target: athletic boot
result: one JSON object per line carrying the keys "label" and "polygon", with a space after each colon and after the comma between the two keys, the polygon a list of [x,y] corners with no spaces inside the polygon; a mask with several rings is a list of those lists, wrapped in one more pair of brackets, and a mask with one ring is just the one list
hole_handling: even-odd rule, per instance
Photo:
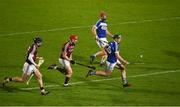
{"label": "athletic boot", "polygon": [[96,73],[95,71],[91,70],[90,69],[86,75],[86,79],[89,75],[90,76]]}
{"label": "athletic boot", "polygon": [[57,65],[55,64],[53,64],[49,66],[48,69],[55,69],[56,66],[57,68]]}
{"label": "athletic boot", "polygon": [[48,91],[44,89],[42,90],[41,91],[41,95],[45,95],[49,94],[49,91]]}
{"label": "athletic boot", "polygon": [[66,73],[66,69],[63,67],[57,67],[56,69],[61,73],[65,75]]}
{"label": "athletic boot", "polygon": [[133,86],[131,84],[127,83],[122,85],[124,86],[122,87],[128,87]]}
{"label": "athletic boot", "polygon": [[91,55],[90,58],[90,64],[93,64],[93,62],[95,59],[96,58],[95,55]]}
{"label": "athletic boot", "polygon": [[67,84],[62,85],[65,87],[69,87],[69,86],[68,82]]}
{"label": "athletic boot", "polygon": [[100,67],[101,67],[105,66],[105,62],[100,62]]}
{"label": "athletic boot", "polygon": [[3,81],[2,86],[5,87],[5,83],[6,84],[10,81],[8,77],[5,77]]}

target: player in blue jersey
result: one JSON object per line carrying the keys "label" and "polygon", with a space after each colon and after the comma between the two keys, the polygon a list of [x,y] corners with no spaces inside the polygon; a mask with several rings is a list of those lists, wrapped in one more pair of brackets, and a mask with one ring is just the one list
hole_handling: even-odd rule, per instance
{"label": "player in blue jersey", "polygon": [[123,59],[119,53],[119,48],[118,46],[121,41],[121,35],[115,35],[113,36],[114,40],[114,41],[109,43],[109,44],[104,47],[106,48],[104,48],[108,56],[107,59],[106,63],[107,65],[105,70],[94,71],[90,70],[87,74],[86,77],[93,75],[96,75],[107,76],[111,74],[112,74],[112,72],[115,66],[117,66],[121,71],[121,75],[123,83],[123,87],[127,87],[131,85],[129,84],[128,83],[128,82],[126,78],[126,73],[125,66],[123,65],[129,64],[129,62]]}
{"label": "player in blue jersey", "polygon": [[100,63],[101,65],[104,64],[105,60],[106,62],[107,56],[105,53],[104,48],[108,42],[106,37],[108,34],[111,38],[112,37],[114,36],[108,31],[107,26],[106,17],[107,19],[107,14],[105,12],[101,12],[100,14],[100,18],[96,24],[92,27],[92,32],[95,38],[97,43],[101,50],[94,54],[90,56],[90,63],[92,64],[94,60],[96,57],[97,56],[102,56],[101,63]]}

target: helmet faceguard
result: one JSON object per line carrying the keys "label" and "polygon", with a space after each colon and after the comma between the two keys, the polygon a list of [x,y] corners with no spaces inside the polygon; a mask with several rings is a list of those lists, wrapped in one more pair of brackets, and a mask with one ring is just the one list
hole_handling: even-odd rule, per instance
{"label": "helmet faceguard", "polygon": [[39,37],[35,37],[33,40],[35,44],[37,44],[39,47],[41,45],[43,40]]}
{"label": "helmet faceguard", "polygon": [[116,42],[120,43],[121,41],[122,36],[119,34],[115,34],[113,37],[113,38]]}

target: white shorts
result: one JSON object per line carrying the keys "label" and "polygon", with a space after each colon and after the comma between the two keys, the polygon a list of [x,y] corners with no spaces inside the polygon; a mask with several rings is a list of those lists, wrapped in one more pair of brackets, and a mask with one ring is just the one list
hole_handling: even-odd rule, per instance
{"label": "white shorts", "polygon": [[69,60],[59,58],[59,63],[64,67],[72,67],[70,65],[70,61],[67,61]]}
{"label": "white shorts", "polygon": [[116,66],[117,62],[113,63],[111,63],[107,61],[106,62],[106,70],[110,70],[112,72],[113,71],[115,66]]}
{"label": "white shorts", "polygon": [[107,39],[105,38],[99,38],[99,40],[96,40],[97,45],[101,48],[104,48],[108,43]]}
{"label": "white shorts", "polygon": [[118,60],[117,59],[117,64],[121,64],[119,65],[123,64]]}
{"label": "white shorts", "polygon": [[26,62],[25,61],[23,68],[23,73],[26,73],[28,75],[32,74],[32,73],[37,71],[37,69],[32,63],[31,65]]}

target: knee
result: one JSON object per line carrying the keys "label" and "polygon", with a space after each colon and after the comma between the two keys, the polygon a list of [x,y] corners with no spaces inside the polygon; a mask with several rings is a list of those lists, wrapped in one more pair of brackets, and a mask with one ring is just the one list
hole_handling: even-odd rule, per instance
{"label": "knee", "polygon": [[107,52],[105,51],[103,51],[103,54],[106,58],[107,56]]}
{"label": "knee", "polygon": [[125,70],[125,66],[124,66],[120,64],[118,64],[119,69],[123,71]]}
{"label": "knee", "polygon": [[19,81],[22,82],[26,82],[28,80],[25,78],[23,78]]}
{"label": "knee", "polygon": [[43,77],[41,73],[40,73],[38,78],[41,79],[43,78],[41,77]]}
{"label": "knee", "polygon": [[108,76],[112,74],[112,72],[111,71],[107,71],[105,72],[106,76]]}
{"label": "knee", "polygon": [[73,73],[72,70],[68,70],[66,74],[67,77],[71,77]]}
{"label": "knee", "polygon": [[42,79],[42,77],[43,77],[41,73],[37,74],[39,75],[36,75],[37,80],[38,79]]}

